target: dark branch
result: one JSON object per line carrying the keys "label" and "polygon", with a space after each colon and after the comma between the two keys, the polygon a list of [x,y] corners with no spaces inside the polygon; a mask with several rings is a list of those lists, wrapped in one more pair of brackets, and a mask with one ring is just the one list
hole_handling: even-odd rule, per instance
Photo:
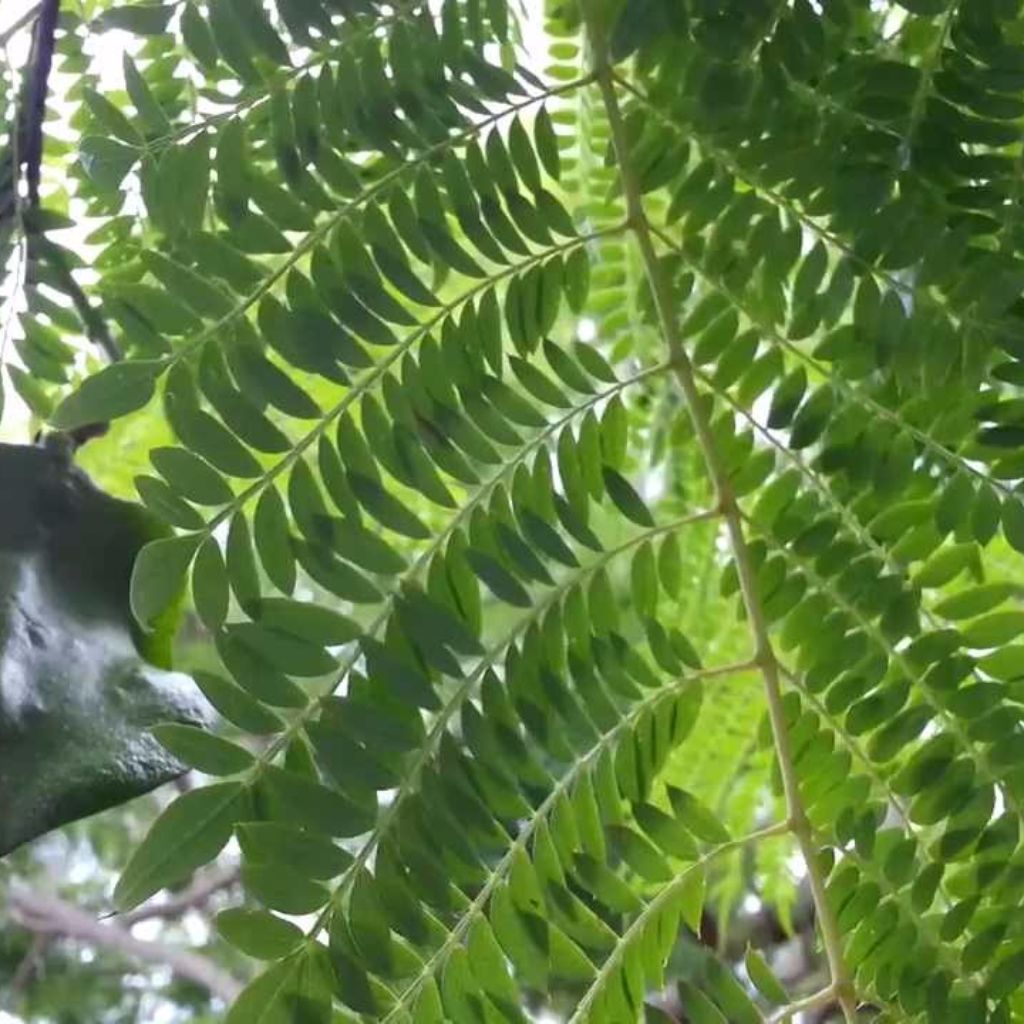
{"label": "dark branch", "polygon": [[[19,200],[18,183],[22,173],[26,182],[28,203],[32,209],[39,206],[48,80],[52,69],[57,25],[60,11],[60,0],[43,0],[4,33],[3,42],[34,19],[32,42],[14,133],[15,144],[12,148],[14,157],[6,193],[0,196],[0,220],[14,215]],[[103,351],[111,363],[122,357],[103,317],[92,305],[68,267],[58,246],[46,246],[46,258],[61,279],[61,286],[74,305],[90,341]]]}
{"label": "dark branch", "polygon": [[43,126],[49,77],[52,66],[56,28],[59,16],[60,0],[43,0],[34,28],[32,46],[18,128],[19,140],[19,162],[24,166],[29,200],[33,207],[38,206],[43,146]]}

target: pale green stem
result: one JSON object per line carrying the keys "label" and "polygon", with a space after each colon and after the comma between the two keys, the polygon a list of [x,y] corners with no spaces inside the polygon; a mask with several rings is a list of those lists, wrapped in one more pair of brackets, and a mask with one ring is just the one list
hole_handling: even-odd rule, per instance
{"label": "pale green stem", "polygon": [[638,184],[629,153],[628,138],[613,81],[605,42],[596,24],[591,0],[582,0],[582,11],[593,51],[595,73],[608,116],[628,217],[644,262],[662,335],[687,405],[724,518],[741,586],[743,600],[766,690],[769,714],[789,818],[788,825],[798,841],[806,866],[819,927],[833,987],[848,1024],[855,1022],[856,999],[843,957],[842,936],[826,894],[825,874],[819,861],[812,828],[801,798],[785,715],[779,669],[756,584],[756,574],[746,541],[741,514],[698,390],[692,366],[676,327],[672,294],[655,251]]}
{"label": "pale green stem", "polygon": [[837,994],[834,984],[802,999],[795,1001],[787,1006],[780,1009],[767,1018],[766,1024],[786,1024],[798,1013],[825,1005],[837,999]]}

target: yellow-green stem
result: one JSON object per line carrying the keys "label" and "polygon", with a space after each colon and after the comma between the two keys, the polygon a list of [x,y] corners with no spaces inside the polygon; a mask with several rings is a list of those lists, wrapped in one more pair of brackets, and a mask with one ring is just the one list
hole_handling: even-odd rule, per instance
{"label": "yellow-green stem", "polygon": [[800,793],[784,710],[779,668],[756,584],[756,575],[745,537],[741,514],[699,393],[693,368],[676,326],[671,293],[656,252],[641,198],[642,194],[630,158],[628,139],[612,76],[606,42],[592,7],[594,0],[581,0],[581,7],[591,47],[594,73],[606,110],[630,227],[634,234],[644,264],[660,328],[708,470],[727,529],[755,650],[755,657],[764,681],[774,742],[786,801],[789,827],[798,842],[806,865],[822,941],[831,976],[831,985],[848,1024],[855,1022],[856,999],[843,957],[842,936],[825,892],[825,875],[819,864],[814,836]]}

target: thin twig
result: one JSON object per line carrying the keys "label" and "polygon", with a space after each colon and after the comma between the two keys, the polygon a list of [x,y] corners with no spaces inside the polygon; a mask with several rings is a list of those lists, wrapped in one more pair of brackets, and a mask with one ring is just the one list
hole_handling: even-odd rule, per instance
{"label": "thin twig", "polygon": [[10,26],[0,34],[0,48],[5,46],[23,29],[33,22],[40,14],[43,4],[39,2],[26,11]]}

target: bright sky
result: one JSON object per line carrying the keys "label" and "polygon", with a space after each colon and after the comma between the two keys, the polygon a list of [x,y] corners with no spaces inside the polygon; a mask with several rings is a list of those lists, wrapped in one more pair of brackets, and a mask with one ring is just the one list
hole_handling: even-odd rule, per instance
{"label": "bright sky", "polygon": [[[3,7],[3,16],[0,20],[0,36],[4,33],[22,17],[34,4],[34,0],[4,0]],[[19,42],[9,48],[9,56],[16,65],[23,60],[27,45],[22,45],[19,38]],[[26,34],[19,33],[19,37]]]}

